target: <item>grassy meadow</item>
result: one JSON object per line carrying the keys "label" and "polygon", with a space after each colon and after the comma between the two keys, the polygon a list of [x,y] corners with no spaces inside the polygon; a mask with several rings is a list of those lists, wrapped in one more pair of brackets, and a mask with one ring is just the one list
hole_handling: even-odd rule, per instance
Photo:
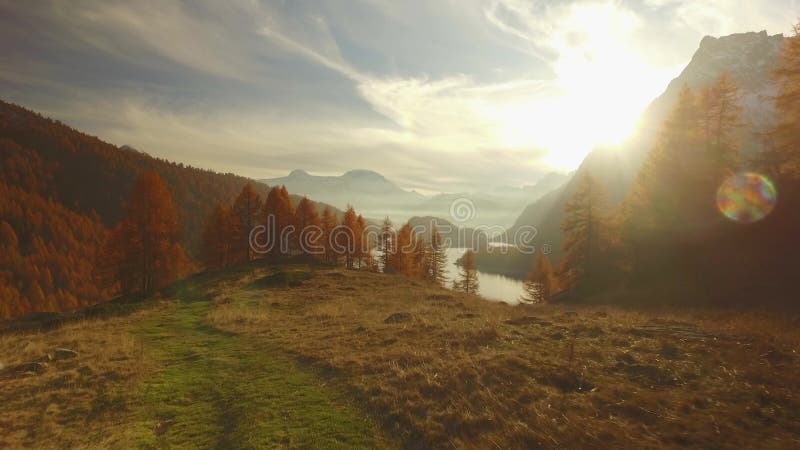
{"label": "grassy meadow", "polygon": [[492,302],[401,277],[308,265],[255,265],[224,272],[199,275],[177,284],[126,313],[74,320],[48,331],[4,331],[0,338],[0,447],[61,448],[532,448],[622,447],[797,448],[800,444],[797,319],[764,313],[703,310],[649,311],[597,307],[515,306]]}

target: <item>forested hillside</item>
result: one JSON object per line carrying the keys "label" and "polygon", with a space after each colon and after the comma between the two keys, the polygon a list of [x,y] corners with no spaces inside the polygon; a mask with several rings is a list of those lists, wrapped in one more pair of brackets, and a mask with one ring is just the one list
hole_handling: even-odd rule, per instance
{"label": "forested hillside", "polygon": [[[165,182],[174,200],[180,226],[180,242],[192,261],[200,260],[201,235],[206,219],[217,205],[230,203],[249,180],[243,177],[203,170],[156,158],[127,147],[117,147],[16,105],[0,101],[0,235],[0,245],[4,250],[0,256],[0,317],[9,317],[29,312],[64,310],[93,303],[107,298],[110,292],[99,287],[93,278],[92,269],[105,241],[107,232],[123,218],[128,196],[138,175],[148,171],[157,172]],[[255,190],[265,199],[268,189],[265,184],[253,183]]]}
{"label": "forested hillside", "polygon": [[[610,206],[615,206],[622,202],[631,188],[648,153],[656,142],[663,123],[679,96],[682,87],[687,86],[697,92],[715,82],[716,78],[725,73],[732,77],[738,88],[738,102],[742,109],[740,118],[743,126],[737,130],[737,141],[745,164],[762,146],[762,137],[775,120],[772,98],[776,92],[771,73],[777,65],[785,39],[782,35],[769,35],[764,31],[735,34],[718,38],[707,37],[702,40],[695,54],[680,75],[669,84],[662,95],[652,102],[640,119],[638,130],[624,143],[615,147],[597,148],[587,156],[576,173],[581,174],[589,173],[604,185]],[[533,225],[539,229],[537,243],[550,245],[556,258],[561,256],[562,234],[560,228],[564,218],[564,206],[577,189],[579,177],[573,177],[568,183],[531,204],[520,214],[511,230],[510,235],[520,226]],[[505,267],[513,267],[514,263],[510,262]],[[501,261],[493,261],[500,267]]]}

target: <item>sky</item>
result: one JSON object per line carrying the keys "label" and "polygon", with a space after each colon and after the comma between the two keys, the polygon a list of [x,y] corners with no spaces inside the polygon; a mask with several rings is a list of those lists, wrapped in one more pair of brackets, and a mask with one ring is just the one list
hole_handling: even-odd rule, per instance
{"label": "sky", "polygon": [[688,63],[702,37],[761,30],[789,34],[800,11],[799,0],[602,0],[368,0],[96,1],[0,1],[0,97],[59,120],[116,145],[128,145],[156,156],[222,172],[232,172],[258,179],[282,176],[297,168],[321,175],[336,175],[355,168],[376,170],[406,188],[428,193],[470,191],[480,186],[529,185],[550,171],[573,171],[592,147],[620,142],[634,129],[638,115]]}

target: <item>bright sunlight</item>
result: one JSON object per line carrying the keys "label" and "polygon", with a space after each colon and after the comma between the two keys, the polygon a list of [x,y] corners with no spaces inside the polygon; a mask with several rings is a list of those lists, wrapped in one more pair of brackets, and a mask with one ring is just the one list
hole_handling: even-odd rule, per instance
{"label": "bright sunlight", "polygon": [[549,165],[564,170],[574,170],[594,146],[617,144],[625,140],[635,129],[639,117],[649,103],[662,91],[665,84],[677,74],[678,68],[659,68],[649,66],[631,43],[631,33],[641,25],[636,17],[609,4],[575,6],[566,25],[552,36],[552,45],[561,56],[553,67],[556,77],[556,90],[546,98],[523,99],[498,107],[493,113],[499,124],[498,139],[505,145],[516,147],[540,147],[549,151],[546,160]]}

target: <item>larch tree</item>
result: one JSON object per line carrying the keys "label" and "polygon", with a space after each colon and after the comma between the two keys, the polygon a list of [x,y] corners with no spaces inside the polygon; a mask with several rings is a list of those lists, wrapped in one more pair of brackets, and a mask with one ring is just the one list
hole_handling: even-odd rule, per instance
{"label": "larch tree", "polygon": [[706,165],[712,182],[716,185],[725,174],[734,170],[737,164],[738,156],[738,146],[736,140],[736,132],[742,126],[741,113],[742,109],[739,103],[739,90],[733,79],[728,74],[724,73],[718,77],[715,83],[702,89],[698,98],[699,116],[699,124],[705,145],[706,155]]}
{"label": "larch tree", "polygon": [[431,228],[431,238],[429,246],[427,278],[437,284],[443,286],[447,283],[447,251],[437,227],[433,224]]}
{"label": "larch tree", "polygon": [[304,196],[299,203],[295,211],[295,216],[294,223],[297,229],[296,230],[299,251],[305,255],[319,257],[321,248],[320,241],[322,232],[320,219],[315,204]]}
{"label": "larch tree", "polygon": [[468,249],[461,259],[458,279],[453,281],[453,289],[469,294],[477,294],[479,290],[479,284],[477,276],[477,270],[475,260],[474,250]]}
{"label": "larch tree", "polygon": [[413,277],[424,279],[430,279],[431,267],[431,247],[428,241],[418,236],[416,240],[413,252],[414,263],[414,267],[416,267],[416,272],[409,274]]}
{"label": "larch tree", "polygon": [[335,215],[327,206],[323,211],[321,218],[322,237],[323,261],[327,263],[335,263],[337,260],[337,256],[334,244],[334,235],[337,225],[337,220]]}
{"label": "larch tree", "polygon": [[110,268],[124,293],[139,293],[146,296],[178,278],[186,268],[187,264],[185,255],[178,241],[180,231],[178,217],[171,195],[166,185],[156,172],[144,172],[137,178],[126,207],[126,217],[114,228],[107,244],[105,254],[108,258],[105,263]]}
{"label": "larch tree", "polygon": [[203,264],[208,269],[223,269],[232,263],[232,251],[234,247],[236,236],[236,222],[230,209],[223,205],[218,205],[212,212],[207,220],[202,236],[203,248]]}
{"label": "larch tree", "polygon": [[401,274],[411,277],[419,277],[420,271],[419,262],[419,243],[417,238],[414,234],[410,223],[406,223],[396,232],[396,244],[390,256],[389,260],[390,272]]}
{"label": "larch tree", "polygon": [[250,239],[250,235],[253,229],[259,222],[259,215],[261,211],[262,204],[260,196],[255,190],[251,184],[247,183],[235,200],[232,209],[232,213],[235,218],[236,232],[236,238],[234,242],[234,248],[238,255],[237,259],[247,262],[252,261],[254,257],[254,251],[251,245]]}
{"label": "larch tree", "polygon": [[354,269],[360,243],[360,236],[357,235],[358,231],[358,217],[353,206],[348,205],[342,220],[342,227],[339,228],[337,243],[340,244],[344,253],[345,265],[346,269]]}
{"label": "larch tree", "polygon": [[273,258],[287,255],[292,249],[296,247],[296,230],[293,231],[288,227],[293,226],[294,218],[293,210],[290,198],[285,186],[281,187],[276,186],[270,190],[264,203],[263,213],[263,217],[265,221],[267,237],[270,244],[267,255]]}
{"label": "larch tree", "polygon": [[520,300],[523,303],[542,303],[547,301],[550,295],[558,290],[558,283],[552,266],[548,257],[544,253],[539,252],[523,286],[523,294]]}
{"label": "larch tree", "polygon": [[282,220],[279,225],[282,232],[288,245],[288,250],[289,254],[293,254],[297,252],[299,243],[298,239],[298,235],[294,221],[294,207],[289,192],[285,186],[281,186],[280,195],[282,207],[284,208],[282,215]]}
{"label": "larch tree", "polygon": [[762,163],[774,172],[781,176],[785,175],[795,178],[800,178],[800,23],[794,27],[794,35],[786,39],[774,76],[777,92],[774,102],[776,111],[777,124],[771,134],[771,147],[762,158]]}
{"label": "larch tree", "polygon": [[561,270],[564,280],[565,287],[573,287],[584,281],[593,281],[592,276],[601,263],[600,255],[603,244],[601,232],[605,218],[606,194],[604,188],[586,171],[578,182],[577,188],[570,199],[565,205],[565,216],[561,228],[564,235],[563,249],[564,253]]}
{"label": "larch tree", "polygon": [[378,238],[378,249],[380,252],[380,266],[383,273],[390,273],[391,271],[390,258],[394,251],[395,238],[393,225],[389,217],[385,216]]}
{"label": "larch tree", "polygon": [[[695,217],[707,217],[708,211],[714,213],[713,196],[699,195],[698,184],[708,184],[707,150],[703,140],[704,131],[701,126],[701,116],[695,94],[685,85],[662,126],[655,144],[648,153],[622,209],[625,213],[621,221],[622,232],[626,234],[628,242],[638,242],[658,233],[671,233],[690,223],[699,222]],[[699,211],[707,215],[698,216]]]}

